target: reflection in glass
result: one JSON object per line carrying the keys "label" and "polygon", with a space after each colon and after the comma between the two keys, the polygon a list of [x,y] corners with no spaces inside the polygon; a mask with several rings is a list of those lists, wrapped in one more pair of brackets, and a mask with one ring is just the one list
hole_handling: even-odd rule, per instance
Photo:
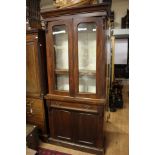
{"label": "reflection in glass", "polygon": [[79,79],[79,92],[88,93],[86,92],[92,93],[96,93],[96,80],[95,76],[89,76],[83,75],[85,76],[80,76]]}
{"label": "reflection in glass", "polygon": [[82,23],[78,25],[78,58],[79,76],[79,92],[88,93],[96,93],[96,24],[94,23]]}
{"label": "reflection in glass", "polygon": [[79,70],[83,69],[86,70],[96,70],[96,24],[94,23],[82,23],[78,25],[78,56]]}
{"label": "reflection in glass", "polygon": [[[54,47],[55,65],[55,80],[56,78],[55,84],[55,88],[56,90],[65,91],[69,91],[69,77],[68,72],[69,68],[68,57],[68,34],[67,29],[65,25],[57,25],[59,26],[54,26],[52,30],[53,34],[52,32],[53,37]],[[60,74],[56,74],[56,72],[58,73]]]}
{"label": "reflection in glass", "polygon": [[64,91],[68,91],[69,89],[69,79],[68,75],[57,75],[56,78],[56,89],[59,90]]}
{"label": "reflection in glass", "polygon": [[55,61],[56,69],[66,69],[70,68],[68,66],[68,34],[67,29],[65,25],[60,25],[58,26],[54,26],[53,29],[53,35],[54,45],[55,57]]}

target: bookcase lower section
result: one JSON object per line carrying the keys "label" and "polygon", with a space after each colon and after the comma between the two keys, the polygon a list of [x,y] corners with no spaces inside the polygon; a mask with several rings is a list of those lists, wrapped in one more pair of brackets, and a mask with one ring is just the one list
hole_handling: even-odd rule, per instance
{"label": "bookcase lower section", "polygon": [[66,146],[80,150],[91,152],[96,152],[104,154],[103,153],[104,148],[103,150],[104,145],[103,140],[103,123],[104,113],[103,108],[104,110],[104,105],[96,105],[83,103],[71,102],[73,103],[59,101],[47,100],[48,113],[49,117],[49,121],[50,135],[49,142],[59,144],[65,146]]}

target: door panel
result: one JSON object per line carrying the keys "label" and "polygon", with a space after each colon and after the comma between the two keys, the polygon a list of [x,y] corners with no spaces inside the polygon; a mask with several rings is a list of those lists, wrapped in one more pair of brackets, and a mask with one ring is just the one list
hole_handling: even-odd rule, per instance
{"label": "door panel", "polygon": [[[102,29],[103,25],[102,20],[101,18],[95,18],[91,17],[93,18],[80,18],[74,19],[74,44],[75,64],[74,62],[75,68],[74,72],[75,82],[75,90],[76,96],[84,97],[97,98],[98,98],[103,95],[102,88],[101,88],[103,84],[101,83],[100,76],[101,72],[103,73],[104,71],[102,67],[100,67],[103,61],[103,41],[101,36],[103,33]],[[102,78],[105,76],[101,76]]]}
{"label": "door panel", "polygon": [[50,121],[49,119],[50,127],[51,138],[72,142],[76,142],[74,143],[90,146],[96,146],[98,145],[98,141],[99,139],[98,134],[100,134],[99,125],[100,122],[102,125],[102,121],[100,121],[99,113],[91,113],[79,111],[64,109],[60,109],[65,107],[59,104],[58,103],[58,108],[51,107],[49,111],[50,115],[49,114]]}
{"label": "door panel", "polygon": [[73,60],[73,52],[72,47],[73,47],[72,43],[73,39],[72,28],[72,20],[64,20],[62,21],[58,21],[50,22],[48,25],[49,32],[47,33],[46,37],[47,43],[48,41],[47,54],[48,70],[48,74],[49,92],[52,93],[62,95],[69,95],[73,94]]}
{"label": "door panel", "polygon": [[26,119],[27,123],[33,124],[36,125],[43,131],[46,129],[44,129],[45,127],[44,128],[45,122],[45,118],[44,105],[43,100],[37,99],[35,99],[27,98],[26,105]]}
{"label": "door panel", "polygon": [[31,40],[32,41],[27,41],[26,46],[26,92],[29,93],[34,93],[36,94],[40,92],[38,77],[39,76],[38,71],[38,66],[37,68],[38,64],[37,57],[38,56],[36,50],[37,46],[35,41]]}
{"label": "door panel", "polygon": [[54,129],[53,133],[54,138],[57,138],[62,140],[71,141],[72,137],[72,116],[71,112],[66,110],[52,109],[52,114],[53,120],[52,118],[53,122],[52,121],[53,131]]}
{"label": "door panel", "polygon": [[97,135],[98,123],[97,125],[98,121],[98,115],[85,113],[77,113],[76,116],[76,120],[77,124],[76,131],[75,136],[76,134],[76,142],[80,144],[93,146],[96,145]]}

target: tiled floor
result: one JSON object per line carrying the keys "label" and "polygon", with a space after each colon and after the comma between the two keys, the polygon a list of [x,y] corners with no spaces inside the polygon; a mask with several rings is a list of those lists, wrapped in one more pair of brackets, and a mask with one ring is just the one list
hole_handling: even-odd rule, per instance
{"label": "tiled floor", "polygon": [[[126,81],[124,86],[123,89],[123,95],[124,105],[123,109],[118,109],[117,112],[106,112],[106,115],[104,116],[108,117],[108,122],[106,118],[106,120],[104,125],[105,127],[106,144],[106,148],[105,155],[128,155],[129,153],[129,141],[128,143],[129,137],[128,125],[129,121],[129,106],[128,87],[128,81]],[[67,153],[69,153],[73,155],[92,155],[92,154],[74,150],[58,146],[44,143],[41,143],[41,147],[48,148],[46,149],[51,149],[62,152]]]}

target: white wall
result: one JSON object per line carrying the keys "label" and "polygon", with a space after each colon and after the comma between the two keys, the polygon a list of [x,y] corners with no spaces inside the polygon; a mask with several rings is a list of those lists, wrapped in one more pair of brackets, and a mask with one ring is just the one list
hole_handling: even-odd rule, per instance
{"label": "white wall", "polygon": [[114,55],[115,61],[114,59],[115,63],[116,64],[127,64],[127,56],[128,52],[127,54],[128,50],[128,40],[126,39],[116,39],[115,42],[115,57]]}
{"label": "white wall", "polygon": [[114,11],[115,15],[115,23],[114,24],[115,28],[121,28],[121,18],[125,16],[127,12],[127,9],[129,9],[129,0],[112,0],[112,5],[111,10]]}

